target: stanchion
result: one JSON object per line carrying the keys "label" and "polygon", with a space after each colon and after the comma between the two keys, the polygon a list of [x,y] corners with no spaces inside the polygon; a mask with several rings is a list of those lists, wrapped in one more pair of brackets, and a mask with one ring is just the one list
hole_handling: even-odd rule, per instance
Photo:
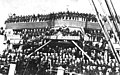
{"label": "stanchion", "polygon": [[60,67],[58,67],[57,75],[64,75],[64,69],[61,65]]}
{"label": "stanchion", "polygon": [[16,64],[10,64],[10,67],[8,75],[14,75],[15,74]]}

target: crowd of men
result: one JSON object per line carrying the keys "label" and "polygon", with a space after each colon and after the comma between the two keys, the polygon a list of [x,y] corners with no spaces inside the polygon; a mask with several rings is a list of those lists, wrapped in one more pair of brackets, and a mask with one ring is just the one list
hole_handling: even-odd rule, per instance
{"label": "crowd of men", "polygon": [[[57,73],[58,67],[61,66],[65,69],[65,75],[71,75],[69,74],[73,73],[73,75],[81,74],[86,75],[118,75],[120,72],[120,67],[119,63],[117,63],[111,51],[108,47],[108,43],[105,39],[103,34],[101,30],[87,29],[85,29],[85,33],[88,37],[89,40],[85,41],[83,35],[81,31],[77,31],[77,30],[70,31],[69,28],[62,28],[54,29],[47,27],[48,28],[36,29],[25,29],[18,31],[14,31],[14,34],[19,34],[23,40],[23,42],[21,46],[17,45],[13,46],[13,50],[12,48],[8,48],[5,50],[4,51],[2,56],[1,54],[1,63],[2,61],[4,65],[11,63],[16,63],[16,75],[56,75]],[[80,40],[76,41],[75,42],[89,55],[92,60],[92,61],[89,60],[86,55],[79,50],[74,44],[69,41],[65,41],[57,42],[55,40],[41,49],[34,53],[35,50],[44,44],[49,40],[47,39],[45,39],[44,36],[49,36],[58,34],[59,33],[63,36],[80,36],[81,38]],[[6,67],[1,67],[1,73],[5,73],[8,69],[4,68]],[[110,36],[114,39],[113,34],[110,30],[109,32]],[[7,41],[8,47],[11,45],[10,41]],[[29,58],[28,55],[32,53],[32,54]]]}
{"label": "crowd of men", "polygon": [[40,22],[52,20],[64,19],[65,20],[78,20],[79,22],[79,20],[83,21],[87,21],[85,20],[93,22],[97,22],[96,16],[94,14],[86,13],[81,13],[77,12],[65,11],[67,12],[62,12],[54,13],[53,11],[53,13],[42,15],[44,14],[40,14],[34,15],[36,14],[30,15],[24,15],[26,16],[23,15],[19,16],[15,14],[14,14],[10,16],[9,17],[5,22],[5,25],[7,23],[11,23],[26,22]]}

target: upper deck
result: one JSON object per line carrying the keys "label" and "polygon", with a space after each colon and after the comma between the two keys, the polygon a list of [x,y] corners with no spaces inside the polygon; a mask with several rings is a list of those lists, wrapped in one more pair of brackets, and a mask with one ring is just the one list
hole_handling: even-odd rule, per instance
{"label": "upper deck", "polygon": [[[20,23],[21,22],[15,23],[7,23],[6,25],[6,29],[17,29],[30,28],[42,28],[50,26],[54,27],[55,26],[62,26],[75,27],[81,27],[85,28],[86,27],[86,28],[97,29],[101,29],[98,23],[99,22],[87,22],[87,26],[86,26],[86,22],[85,21],[81,21],[69,20],[53,20],[55,21],[51,21],[39,22],[30,22],[22,23],[24,22]],[[108,30],[110,30],[110,27],[107,22],[105,24]]]}

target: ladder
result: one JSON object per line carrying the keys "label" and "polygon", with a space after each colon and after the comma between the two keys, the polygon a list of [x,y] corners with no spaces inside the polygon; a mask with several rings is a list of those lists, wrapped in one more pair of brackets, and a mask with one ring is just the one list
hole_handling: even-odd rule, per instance
{"label": "ladder", "polygon": [[[105,2],[106,4],[110,15],[113,19],[113,23],[115,27],[117,32],[120,32],[120,27],[118,23],[120,23],[119,18],[118,20],[118,16],[115,9],[113,4],[111,0],[110,0],[111,6],[112,4],[112,9],[111,8],[108,2],[108,0],[105,0]],[[112,10],[113,9],[114,12],[112,12]]]}
{"label": "ladder", "polygon": [[92,3],[92,7],[93,7],[96,13],[97,19],[100,26],[103,32],[105,37],[108,42],[108,44],[117,62],[120,63],[120,61],[119,56],[112,42],[111,41],[110,37],[108,33],[105,25],[104,24],[101,16],[97,9],[97,8],[93,0],[90,0],[90,3]]}
{"label": "ladder", "polygon": [[110,25],[111,29],[112,30],[114,34],[116,39],[117,39],[118,44],[120,45],[120,41],[118,35],[118,30],[116,29],[116,25],[115,25],[112,23],[111,22],[103,6],[101,0],[98,0],[98,1],[100,4],[101,8],[103,12],[104,13],[109,25]]}

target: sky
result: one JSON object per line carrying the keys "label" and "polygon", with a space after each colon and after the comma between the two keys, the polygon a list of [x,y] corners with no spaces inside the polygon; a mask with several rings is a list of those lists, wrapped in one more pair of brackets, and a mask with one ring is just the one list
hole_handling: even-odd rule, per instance
{"label": "sky", "polygon": [[[7,19],[10,14],[14,14],[15,13],[17,15],[26,15],[39,14],[37,13],[43,14],[47,14],[51,12],[67,11],[67,9],[70,11],[76,11],[76,12],[78,11],[80,13],[95,13],[91,6],[89,2],[89,0],[0,0],[0,27],[3,26],[4,28],[5,24],[4,26],[4,21]],[[118,14],[120,15],[120,0],[112,0]],[[100,7],[98,1],[99,0],[94,0],[96,5],[97,5],[98,10],[99,8],[100,13],[102,13],[101,9],[100,11]],[[105,5],[104,0],[100,0],[104,6],[104,7],[107,12],[107,9]]]}

